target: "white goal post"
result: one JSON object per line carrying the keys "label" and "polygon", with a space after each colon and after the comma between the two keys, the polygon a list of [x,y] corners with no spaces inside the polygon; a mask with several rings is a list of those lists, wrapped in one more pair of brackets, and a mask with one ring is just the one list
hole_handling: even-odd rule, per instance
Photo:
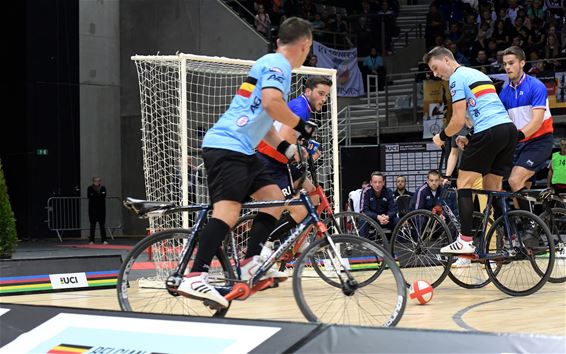
{"label": "white goal post", "polygon": [[[205,171],[200,154],[201,144],[204,133],[215,123],[228,107],[237,90],[247,76],[254,61],[186,54],[163,56],[131,56],[137,67],[141,106],[143,165],[146,195],[147,200],[169,201],[184,205],[209,202]],[[333,83],[330,97],[320,113],[315,114],[314,119],[319,126],[315,139],[321,143],[322,158],[316,163],[319,180],[336,211],[340,210],[338,147],[336,69],[302,67],[293,71],[292,85],[288,101],[303,93],[303,86],[307,76],[320,75],[331,79]],[[176,227],[188,228],[194,221],[194,215],[186,213],[150,219],[150,231]]]}

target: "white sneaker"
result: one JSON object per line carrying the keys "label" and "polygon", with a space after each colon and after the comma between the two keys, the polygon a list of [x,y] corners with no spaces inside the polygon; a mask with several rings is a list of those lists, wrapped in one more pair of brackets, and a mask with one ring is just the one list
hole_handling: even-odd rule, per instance
{"label": "white sneaker", "polygon": [[274,243],[270,241],[266,241],[261,251],[260,256],[263,259],[268,259],[274,251]]}
{"label": "white sneaker", "polygon": [[208,282],[208,272],[193,272],[184,277],[177,291],[182,295],[205,300],[205,299],[210,300],[220,305],[225,308],[229,307],[229,302],[212,286]]}
{"label": "white sneaker", "polygon": [[457,258],[455,262],[452,263],[451,267],[454,268],[466,268],[471,266],[471,260],[466,258]]}
{"label": "white sneaker", "polygon": [[457,240],[450,244],[440,249],[440,253],[447,254],[471,254],[475,252],[475,246],[474,246],[472,241],[466,242],[468,241],[464,241],[459,237],[458,236]]}
{"label": "white sneaker", "polygon": [[[241,276],[242,280],[246,281],[252,278],[255,274],[263,262],[260,256],[257,255],[244,260],[241,263]],[[271,268],[259,279],[262,280],[273,278],[277,278],[281,281],[285,280],[289,276],[284,272],[279,271],[273,267]]]}

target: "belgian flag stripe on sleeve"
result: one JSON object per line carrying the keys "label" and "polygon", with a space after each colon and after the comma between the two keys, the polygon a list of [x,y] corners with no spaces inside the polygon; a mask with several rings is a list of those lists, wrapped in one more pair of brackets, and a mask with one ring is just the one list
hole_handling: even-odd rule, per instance
{"label": "belgian flag stripe on sleeve", "polygon": [[257,84],[257,79],[252,77],[248,76],[241,85],[237,91],[237,95],[244,96],[242,97],[248,98],[252,95],[251,94],[255,88],[256,82]]}
{"label": "belgian flag stripe on sleeve", "polygon": [[479,81],[470,85],[469,87],[473,94],[478,98],[486,94],[492,93],[496,94],[496,90],[492,82],[490,81]]}

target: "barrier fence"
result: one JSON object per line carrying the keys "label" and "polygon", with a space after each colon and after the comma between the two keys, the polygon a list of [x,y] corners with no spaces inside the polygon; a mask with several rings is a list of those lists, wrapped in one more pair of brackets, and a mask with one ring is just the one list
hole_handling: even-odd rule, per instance
{"label": "barrier fence", "polygon": [[[90,225],[88,215],[88,198],[84,197],[52,197],[48,199],[46,208],[48,229],[56,232],[59,239],[62,243],[62,236],[64,231],[73,231],[90,230]],[[106,197],[106,217],[105,228],[112,239],[114,239],[113,231],[117,230],[122,228],[122,200],[118,197]]]}

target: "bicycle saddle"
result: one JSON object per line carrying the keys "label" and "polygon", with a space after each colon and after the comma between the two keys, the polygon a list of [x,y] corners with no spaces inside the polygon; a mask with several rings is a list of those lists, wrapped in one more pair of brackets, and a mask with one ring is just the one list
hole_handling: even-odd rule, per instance
{"label": "bicycle saddle", "polygon": [[123,201],[124,206],[130,210],[135,214],[141,217],[145,216],[147,213],[157,211],[165,211],[175,207],[175,203],[171,202],[155,202],[137,199],[132,198],[127,196],[127,200]]}
{"label": "bicycle saddle", "polygon": [[554,195],[554,190],[551,188],[546,188],[538,194],[537,199],[539,201],[548,201],[552,199]]}

